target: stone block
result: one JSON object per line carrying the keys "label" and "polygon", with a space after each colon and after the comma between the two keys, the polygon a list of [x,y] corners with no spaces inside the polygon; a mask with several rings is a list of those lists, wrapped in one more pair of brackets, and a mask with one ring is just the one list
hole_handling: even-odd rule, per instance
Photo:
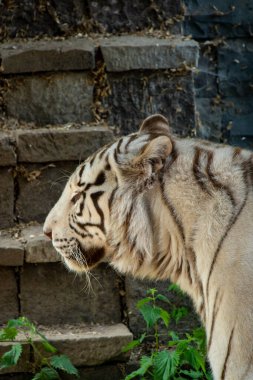
{"label": "stone block", "polygon": [[215,97],[217,94],[218,88],[217,81],[218,83],[217,62],[216,54],[217,56],[216,48],[212,46],[212,43],[208,44],[200,44],[200,51],[197,70],[194,73],[194,86],[195,96],[199,98],[208,98]]}
{"label": "stone block", "polygon": [[104,99],[104,105],[109,109],[109,117],[108,121],[110,125],[116,125],[121,134],[127,134],[137,130],[140,122],[146,117],[154,113],[161,113],[167,117],[174,132],[182,136],[190,135],[195,127],[193,83],[191,74],[187,74],[179,76],[164,72],[158,71],[154,73],[147,72],[137,73],[132,71],[127,73],[109,73],[108,78],[109,84],[111,88],[111,94],[108,98]]}
{"label": "stone block", "polygon": [[4,74],[27,73],[51,71],[83,70],[94,69],[95,63],[95,47],[89,38],[69,38],[71,39],[57,40],[46,40],[19,42],[5,43],[0,46],[0,53],[1,69]]}
{"label": "stone block", "polygon": [[18,298],[18,289],[14,269],[8,268],[0,267],[0,303],[1,307],[0,312],[0,324],[5,324],[9,319],[18,317],[19,313]]}
{"label": "stone block", "polygon": [[122,72],[132,70],[143,70],[148,69],[153,70],[175,68],[181,67],[182,65],[193,66],[197,66],[198,54],[198,44],[192,40],[185,40],[179,37],[168,39],[163,39],[147,37],[133,36],[120,36],[101,40],[100,44],[106,67],[109,72]]}
{"label": "stone block", "polygon": [[96,1],[88,0],[89,11],[93,19],[103,27],[107,32],[123,32],[136,31],[148,28],[153,28],[158,29],[162,26],[166,27],[166,29],[174,32],[175,33],[179,33],[180,29],[178,24],[180,24],[182,14],[181,1],[179,0],[165,2],[162,0],[156,0],[155,4],[151,3],[147,0],[137,0],[133,2],[126,2],[123,0],[102,0]]}
{"label": "stone block", "polygon": [[16,202],[16,214],[20,222],[25,222],[36,221],[43,223],[48,213],[59,198],[68,179],[77,166],[78,162],[68,162],[64,163],[60,162],[59,163],[48,165],[37,164],[32,164],[24,166],[20,166],[18,169],[17,183],[18,181],[19,191]]}
{"label": "stone block", "polygon": [[24,248],[20,241],[10,236],[0,236],[0,266],[22,266],[24,261]]}
{"label": "stone block", "polygon": [[100,326],[85,326],[81,325],[76,328],[73,326],[67,326],[62,328],[46,329],[43,333],[52,344],[62,353],[68,356],[74,365],[79,366],[84,366],[99,365],[108,361],[124,361],[130,356],[122,353],[122,348],[132,340],[132,334],[125,325],[118,323],[119,324]]}
{"label": "stone block", "polygon": [[185,6],[184,31],[185,34],[191,34],[194,39],[209,39],[219,37],[225,37],[229,38],[240,37],[252,36],[253,18],[253,9],[251,0],[246,0],[242,2],[241,0],[223,0],[225,1],[213,0],[212,2],[199,0],[184,0]]}
{"label": "stone block", "polygon": [[5,134],[1,132],[0,133],[0,166],[16,165],[16,156],[15,151],[14,144],[11,138]]}
{"label": "stone block", "polygon": [[208,98],[196,98],[196,115],[197,113],[196,122],[196,135],[198,138],[211,140],[213,141],[220,142],[222,137],[223,130],[222,125],[222,112],[221,105],[215,105],[212,99]]}
{"label": "stone block", "polygon": [[8,168],[0,168],[0,228],[5,228],[13,226],[14,222],[14,180],[12,171]]}
{"label": "stone block", "polygon": [[221,94],[226,97],[238,96],[239,97],[248,97],[249,95],[253,96],[253,78],[252,74],[253,68],[253,42],[248,40],[240,39],[228,42],[223,46],[218,49],[218,62],[219,86]]}
{"label": "stone block", "polygon": [[56,262],[60,261],[60,257],[57,253],[52,244],[51,240],[44,236],[42,226],[31,226],[22,230],[21,236],[25,242],[25,261],[28,263],[43,263]]}
{"label": "stone block", "polygon": [[[122,380],[124,377],[124,367],[122,363],[119,364],[121,365],[110,364],[93,367],[79,368],[79,372],[81,380]],[[66,375],[64,375],[63,380],[72,380],[70,376]]]}
{"label": "stone block", "polygon": [[72,73],[42,74],[35,76],[14,76],[8,79],[8,84],[3,94],[3,101],[5,105],[7,116],[11,116],[29,122],[34,122],[40,125],[74,122],[80,122],[84,121],[88,122],[92,120],[91,109],[93,98],[93,84],[89,74],[84,72],[80,73]]}
{"label": "stone block", "polygon": [[253,111],[252,107],[253,101],[253,96],[249,96],[247,97],[235,97],[227,98],[223,100],[222,109],[222,128],[224,136],[225,142],[234,145],[239,146],[245,149],[253,150],[253,133],[252,129],[253,117]]}
{"label": "stone block", "polygon": [[17,152],[19,162],[37,162],[68,161],[74,160],[78,161],[86,158],[97,150],[101,146],[113,141],[113,132],[106,128],[97,126],[95,127],[83,127],[79,129],[68,129],[60,128],[40,129],[25,131],[21,130],[17,132]]}
{"label": "stone block", "polygon": [[109,324],[121,322],[121,315],[117,275],[109,268],[103,265],[92,272],[91,281],[92,289],[88,291],[88,283],[84,276],[77,276],[73,273],[69,273],[60,263],[51,263],[49,264],[34,265],[30,264],[25,265],[21,274],[21,314],[25,315],[33,321],[38,323],[47,325],[54,324],[77,324],[82,322],[89,324]]}
{"label": "stone block", "polygon": [[[137,302],[141,299],[147,296],[146,291],[151,288],[156,288],[158,292],[168,297],[172,304],[170,305],[161,302],[160,306],[167,310],[171,313],[173,306],[181,307],[182,306],[187,307],[190,311],[188,315],[182,319],[176,324],[171,320],[169,331],[172,330],[182,333],[187,331],[188,332],[192,330],[192,328],[197,327],[199,323],[198,318],[193,311],[191,300],[186,296],[180,296],[173,292],[168,291],[169,282],[160,282],[135,280],[129,277],[126,277],[126,305],[128,310],[129,326],[130,330],[133,332],[134,336],[139,337],[146,329],[146,324],[144,320],[136,306]],[[164,335],[166,340],[168,336],[168,329],[161,325],[159,328],[160,333]]]}

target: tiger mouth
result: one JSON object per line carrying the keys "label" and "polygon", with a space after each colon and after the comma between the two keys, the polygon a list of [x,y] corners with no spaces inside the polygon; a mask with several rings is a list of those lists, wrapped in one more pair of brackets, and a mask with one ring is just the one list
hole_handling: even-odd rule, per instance
{"label": "tiger mouth", "polygon": [[103,247],[99,248],[94,248],[84,249],[80,243],[78,243],[75,252],[72,252],[64,255],[64,258],[68,260],[73,261],[80,267],[82,267],[85,271],[85,269],[89,269],[95,266],[104,258],[105,254],[105,250]]}

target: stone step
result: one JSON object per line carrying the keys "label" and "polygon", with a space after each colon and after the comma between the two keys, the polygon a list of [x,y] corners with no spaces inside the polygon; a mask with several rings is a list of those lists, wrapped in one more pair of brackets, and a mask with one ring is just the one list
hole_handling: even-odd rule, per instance
{"label": "stone step", "polygon": [[55,71],[63,71],[90,70],[95,69],[95,51],[100,46],[104,61],[109,72],[147,69],[151,70],[177,68],[184,64],[191,66],[196,66],[198,54],[198,44],[194,41],[182,36],[176,36],[170,35],[165,38],[149,37],[137,35],[131,35],[129,36],[114,36],[105,38],[97,36],[93,41],[90,37],[80,38],[72,38],[60,40],[27,40],[23,42],[16,42],[16,41],[0,44],[0,48],[1,70],[3,74],[16,74]]}
{"label": "stone step", "polygon": [[15,130],[7,129],[0,133],[0,166],[12,166],[19,163],[41,163],[61,161],[77,161],[82,160],[91,154],[103,145],[112,142],[113,138],[113,133],[105,124],[73,125],[71,123],[66,125],[60,125],[53,127],[29,129],[30,128],[16,128]]}
{"label": "stone step", "polygon": [[[81,324],[78,326],[65,325],[67,326],[53,326],[47,327],[43,326],[39,326],[39,331],[44,334],[49,341],[56,347],[59,353],[67,355],[71,360],[74,365],[78,367],[99,365],[108,361],[121,362],[126,361],[130,355],[122,353],[122,348],[132,340],[132,334],[124,324],[120,323],[115,325],[86,326]],[[31,356],[31,349],[28,345],[24,345],[23,353],[19,365],[5,370],[0,370],[0,374],[18,372],[29,372],[31,369],[31,363],[29,363]],[[0,342],[0,356],[10,348],[12,342]],[[34,339],[38,349],[41,349],[39,337]],[[24,339],[21,334],[16,341],[22,343]],[[35,357],[36,360],[36,352]]]}
{"label": "stone step", "polygon": [[8,230],[1,230],[0,235],[0,266],[23,266],[24,263],[45,263],[60,262],[60,257],[52,246],[52,242],[43,234],[42,225],[31,225],[25,226],[17,226]]}
{"label": "stone step", "polygon": [[[189,129],[192,123],[189,114],[194,114],[191,69],[197,65],[198,55],[198,44],[194,41],[181,36],[170,36],[160,38],[133,35],[125,36],[92,39],[88,38],[75,38],[59,41],[30,41],[0,44],[0,59],[2,67],[3,88],[1,94],[1,102],[7,116],[35,123],[39,125],[75,122],[89,122],[97,120],[106,119],[110,125],[117,125],[120,130],[126,133],[134,129],[147,114],[159,112],[167,115],[175,127],[183,128],[184,123]],[[187,123],[181,122],[184,116]],[[101,54],[96,54],[99,48]]]}

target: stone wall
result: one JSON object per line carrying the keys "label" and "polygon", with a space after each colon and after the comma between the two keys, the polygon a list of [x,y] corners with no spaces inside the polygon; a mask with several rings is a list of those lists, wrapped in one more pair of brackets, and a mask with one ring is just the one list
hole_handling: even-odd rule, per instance
{"label": "stone wall", "polygon": [[[24,314],[43,327],[46,335],[71,357],[78,366],[93,366],[111,361],[120,362],[128,359],[121,355],[121,346],[144,330],[145,326],[135,306],[137,301],[145,295],[147,287],[155,287],[167,294],[167,283],[142,282],[120,277],[109,268],[102,265],[95,271],[92,280],[93,292],[85,293],[87,284],[84,278],[76,278],[61,265],[49,241],[43,237],[41,224],[63,189],[67,178],[81,160],[119,135],[135,131],[142,119],[153,113],[162,113],[169,119],[173,132],[181,136],[195,136],[216,141],[233,143],[252,148],[253,52],[253,8],[250,0],[219,1],[191,0],[161,1],[139,0],[132,2],[117,0],[84,1],[78,0],[57,2],[28,0],[22,1],[0,2],[0,246],[0,325],[11,318]],[[93,379],[108,378],[119,379],[123,376],[119,368],[108,364],[101,367],[82,370],[82,378]],[[193,313],[177,326],[171,326],[180,331],[191,328],[199,322]],[[172,304],[182,303],[190,307],[189,299],[182,300],[169,293]],[[75,351],[76,341],[82,349],[82,357]],[[18,371],[22,372],[28,370],[24,362]],[[19,374],[16,379],[29,378]]]}
{"label": "stone wall", "polygon": [[185,0],[184,34],[190,34],[194,40],[198,41],[200,45],[200,56],[198,70],[195,76],[195,86],[197,117],[198,121],[196,127],[198,136],[220,142],[225,142],[251,149],[253,148],[252,132],[253,114],[252,110],[253,94],[253,40],[252,36],[253,24],[253,6],[250,0],[241,1],[237,0],[213,1]]}

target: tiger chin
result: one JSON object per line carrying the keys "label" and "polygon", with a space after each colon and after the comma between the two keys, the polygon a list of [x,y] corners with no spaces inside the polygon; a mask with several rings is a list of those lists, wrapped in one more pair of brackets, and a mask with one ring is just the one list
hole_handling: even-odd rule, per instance
{"label": "tiger chin", "polygon": [[86,272],[102,261],[107,261],[119,271],[136,277],[160,280],[168,279],[180,285],[191,297],[206,329],[208,357],[215,380],[253,380],[253,214],[253,153],[241,149],[195,140],[178,138],[172,135],[166,118],[161,115],[154,115],[144,120],[138,132],[121,138],[102,148],[78,167],[70,178],[59,200],[49,214],[45,222],[44,231],[52,240],[54,246],[60,254],[68,267],[75,271]]}

